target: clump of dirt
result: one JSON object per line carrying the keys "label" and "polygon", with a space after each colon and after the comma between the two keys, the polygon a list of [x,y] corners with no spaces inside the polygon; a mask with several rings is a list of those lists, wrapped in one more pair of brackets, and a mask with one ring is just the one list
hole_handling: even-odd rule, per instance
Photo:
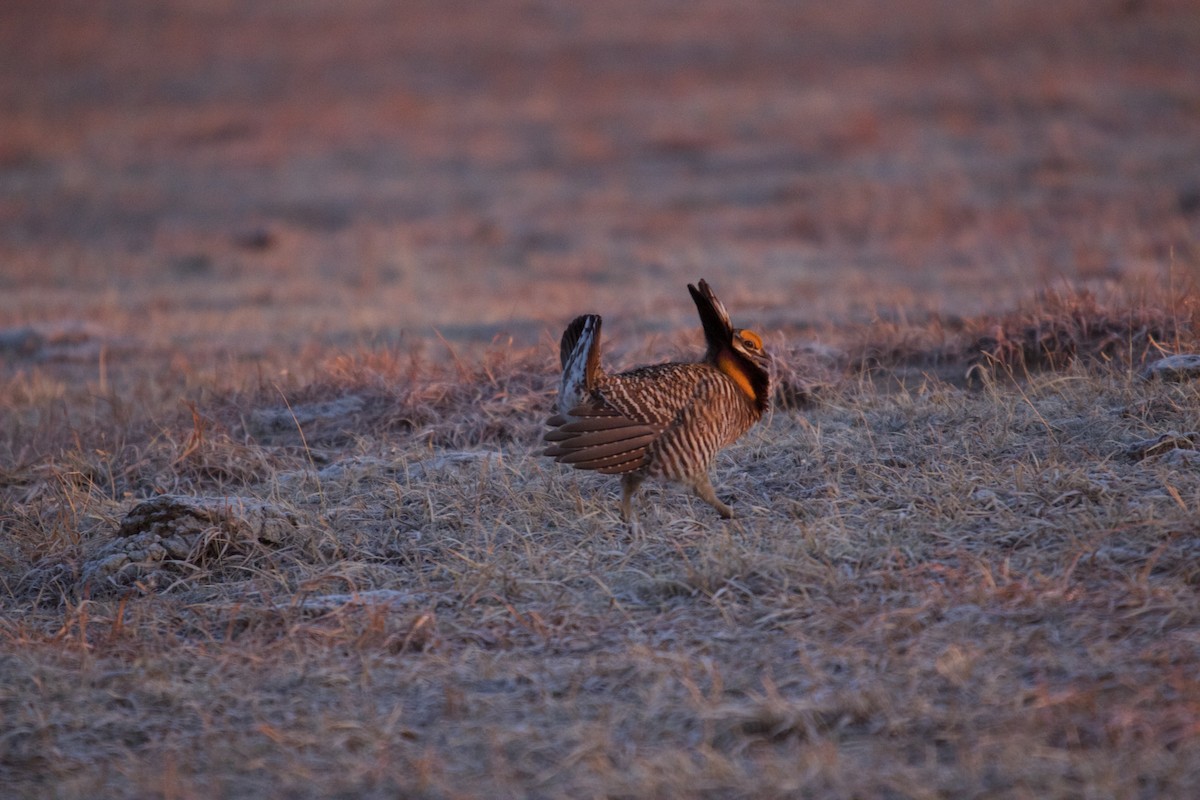
{"label": "clump of dirt", "polygon": [[1192,353],[1180,353],[1157,360],[1146,365],[1138,375],[1144,380],[1182,381],[1200,379],[1200,354]]}
{"label": "clump of dirt", "polygon": [[1131,460],[1138,461],[1154,458],[1160,458],[1172,462],[1194,461],[1196,456],[1200,456],[1197,452],[1200,447],[1200,432],[1195,431],[1183,433],[1176,431],[1169,431],[1154,437],[1135,441],[1127,447],[1126,454]]}
{"label": "clump of dirt", "polygon": [[969,380],[989,373],[1021,376],[1031,371],[1062,368],[1082,359],[1089,362],[1113,362],[1137,365],[1184,340],[1194,340],[1197,330],[1192,309],[1174,307],[1170,304],[1142,303],[1135,304],[1104,302],[1090,292],[1049,293],[1032,308],[1021,309],[992,320],[981,320],[987,331],[975,337],[963,350]]}
{"label": "clump of dirt", "polygon": [[145,591],[152,591],[200,575],[211,578],[211,573],[227,567],[244,566],[270,552],[290,547],[308,548],[314,541],[315,528],[296,511],[256,499],[240,497],[191,497],[162,495],[140,503],[130,510],[121,523],[115,537],[84,562],[80,580],[92,589],[137,587]]}

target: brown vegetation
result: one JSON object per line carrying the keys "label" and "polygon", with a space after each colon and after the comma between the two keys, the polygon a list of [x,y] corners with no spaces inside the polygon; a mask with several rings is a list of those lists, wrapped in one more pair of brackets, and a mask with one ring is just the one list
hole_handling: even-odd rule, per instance
{"label": "brown vegetation", "polygon": [[[1200,780],[1200,387],[1186,369],[1141,373],[1158,356],[1199,351],[1200,17],[1191,3],[767,3],[755,12],[723,2],[569,5],[418,3],[172,3],[162,13],[120,0],[106,3],[7,3],[0,8],[0,456],[0,783],[8,797],[1189,797]],[[617,521],[611,480],[563,469],[536,454],[555,386],[556,334],[575,313],[602,312],[612,366],[696,355],[701,341],[684,284],[708,277],[739,324],[757,328],[777,358],[773,412],[715,467],[739,517],[727,523],[685,493],[648,487],[638,531]]]}

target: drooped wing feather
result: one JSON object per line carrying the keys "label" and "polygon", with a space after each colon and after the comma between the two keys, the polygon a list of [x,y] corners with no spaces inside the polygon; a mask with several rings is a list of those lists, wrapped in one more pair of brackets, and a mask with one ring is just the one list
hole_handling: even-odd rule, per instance
{"label": "drooped wing feather", "polygon": [[550,418],[547,423],[551,428],[544,437],[550,444],[543,454],[580,469],[596,470],[605,473],[621,473],[635,470],[647,465],[658,440],[669,427],[678,422],[681,411],[696,400],[698,387],[721,374],[708,365],[672,363],[643,367],[607,377],[591,394],[583,404]]}
{"label": "drooped wing feather", "polygon": [[624,473],[638,469],[646,463],[648,448],[660,434],[661,427],[628,418],[609,406],[582,406],[574,409],[567,415],[554,415],[547,423],[552,429],[545,434],[544,440],[551,443],[542,454],[579,469],[594,470],[608,474]]}

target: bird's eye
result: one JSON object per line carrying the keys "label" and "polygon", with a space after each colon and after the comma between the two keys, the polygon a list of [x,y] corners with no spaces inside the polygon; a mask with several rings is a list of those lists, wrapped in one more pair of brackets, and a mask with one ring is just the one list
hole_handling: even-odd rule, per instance
{"label": "bird's eye", "polygon": [[757,334],[752,331],[745,330],[740,332],[740,337],[743,344],[747,349],[754,351],[761,349],[762,345],[762,340]]}

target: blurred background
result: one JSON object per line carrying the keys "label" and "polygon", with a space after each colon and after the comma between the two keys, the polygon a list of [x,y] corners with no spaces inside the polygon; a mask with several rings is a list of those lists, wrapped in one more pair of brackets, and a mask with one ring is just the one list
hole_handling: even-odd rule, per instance
{"label": "blurred background", "polygon": [[0,11],[0,327],[75,320],[133,339],[195,350],[284,348],[429,337],[435,328],[450,341],[550,341],[575,313],[596,310],[630,333],[695,326],[685,283],[706,276],[745,326],[817,330],[895,315],[969,315],[1008,308],[1050,286],[1106,287],[1190,279],[1200,268],[1200,5],[1192,0],[846,0],[839,2],[425,0],[167,0],[6,0]]}

